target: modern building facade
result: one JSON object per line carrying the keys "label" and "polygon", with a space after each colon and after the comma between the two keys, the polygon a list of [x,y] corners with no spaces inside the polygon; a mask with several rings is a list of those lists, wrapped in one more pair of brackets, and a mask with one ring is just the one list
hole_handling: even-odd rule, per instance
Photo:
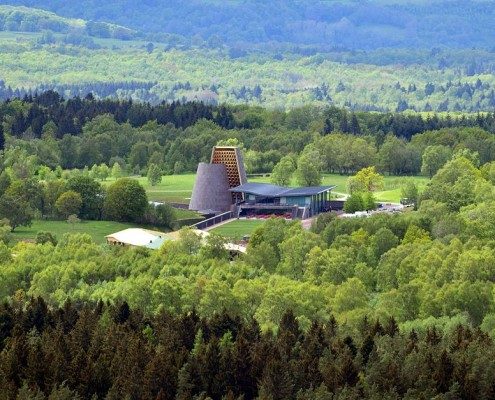
{"label": "modern building facade", "polygon": [[322,186],[291,188],[262,183],[248,183],[240,148],[229,146],[218,146],[213,148],[210,164],[202,163],[198,165],[197,175],[190,202],[189,209],[207,213],[218,213],[231,211],[237,216],[263,214],[283,214],[288,217],[295,218],[307,218],[330,209],[330,192],[336,186]]}
{"label": "modern building facade", "polygon": [[292,218],[307,218],[320,213],[325,212],[330,210],[330,195],[335,186],[322,186],[291,188],[278,186],[264,183],[247,183],[231,189],[230,192],[243,194],[245,201],[237,204],[239,215],[249,213],[257,214],[261,212],[290,213]]}
{"label": "modern building facade", "polygon": [[189,205],[189,209],[206,213],[224,212],[229,211],[233,202],[232,196],[228,189],[230,189],[227,168],[222,164],[215,164],[199,163],[197,171],[195,185],[194,185]]}

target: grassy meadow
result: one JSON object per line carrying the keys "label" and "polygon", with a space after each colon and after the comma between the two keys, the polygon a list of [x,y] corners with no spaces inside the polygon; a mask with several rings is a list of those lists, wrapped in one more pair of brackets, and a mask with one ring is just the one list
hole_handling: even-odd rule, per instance
{"label": "grassy meadow", "polygon": [[241,219],[235,220],[219,226],[210,231],[235,240],[243,239],[241,238],[246,235],[250,235],[256,228],[263,224],[264,220],[252,220]]}
{"label": "grassy meadow", "polygon": [[105,236],[124,229],[140,226],[135,224],[110,221],[83,221],[74,224],[70,224],[66,221],[57,221],[35,220],[31,227],[18,227],[13,234],[14,240],[34,240],[39,231],[47,231],[52,233],[59,239],[66,233],[85,233],[90,235],[96,243],[105,243]]}
{"label": "grassy meadow", "polygon": [[[195,174],[183,174],[181,175],[166,175],[162,177],[162,182],[155,186],[150,185],[146,177],[134,177],[142,184],[146,191],[150,200],[158,201],[184,203],[188,203],[190,198],[195,178]],[[383,191],[377,192],[376,197],[378,201],[387,202],[399,202],[401,195],[401,189],[408,181],[414,181],[420,191],[424,189],[429,179],[421,176],[384,176],[384,186]],[[348,176],[336,174],[324,174],[322,185],[336,185],[334,192],[336,194],[347,194],[347,184]],[[249,178],[250,182],[270,183],[269,175],[264,177]],[[295,179],[291,182],[291,186],[297,186]],[[113,180],[108,180],[103,184],[108,184]],[[180,212],[189,213],[185,210]],[[194,215],[189,214],[189,217],[193,217]],[[188,216],[184,216],[181,218],[187,218]]]}

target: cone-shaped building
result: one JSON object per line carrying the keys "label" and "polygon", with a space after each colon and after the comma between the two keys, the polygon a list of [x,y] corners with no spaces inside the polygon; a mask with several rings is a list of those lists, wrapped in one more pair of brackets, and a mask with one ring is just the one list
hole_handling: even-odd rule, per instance
{"label": "cone-shaped building", "polygon": [[200,211],[216,211],[218,212],[230,210],[232,204],[243,199],[243,194],[239,193],[232,193],[228,190],[248,182],[247,179],[244,165],[241,153],[239,147],[229,146],[217,146],[212,149],[211,164],[201,163],[198,166],[196,179],[188,209]]}
{"label": "cone-shaped building", "polygon": [[210,212],[213,211],[222,212],[229,211],[232,203],[232,197],[229,191],[229,184],[227,170],[224,164],[215,164],[199,163],[197,170],[196,181],[193,190],[189,206],[191,210]]}

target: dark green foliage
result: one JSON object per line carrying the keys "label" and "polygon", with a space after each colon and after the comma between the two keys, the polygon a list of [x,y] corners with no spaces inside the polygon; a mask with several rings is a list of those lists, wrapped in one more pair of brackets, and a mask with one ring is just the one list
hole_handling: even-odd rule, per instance
{"label": "dark green foliage", "polygon": [[82,205],[78,216],[85,219],[101,219],[103,208],[103,198],[104,192],[99,182],[94,179],[87,176],[81,176],[83,175],[70,178],[67,182],[67,189],[80,194],[82,199]]}
{"label": "dark green foliage", "polygon": [[137,221],[142,218],[148,206],[148,202],[146,193],[144,189],[137,180],[126,178],[121,178],[108,187],[104,204],[104,211],[106,218],[113,220],[128,222]]}
{"label": "dark green foliage", "polygon": [[[332,321],[324,324],[314,321],[305,335],[300,332],[290,311],[283,318],[276,335],[262,334],[253,322],[236,320],[234,332],[231,323],[220,323],[234,320],[225,313],[201,321],[191,315],[173,316],[165,313],[145,318],[140,310],[131,310],[125,302],[118,306],[86,305],[77,307],[69,303],[62,309],[49,309],[41,299],[33,299],[23,307],[0,306],[0,392],[7,399],[37,398],[64,399],[118,398],[163,399],[222,398],[327,399],[339,393],[356,393],[351,398],[386,398],[390,392],[395,392],[399,398],[412,391],[418,399],[458,393],[461,398],[491,398],[493,394],[491,367],[495,353],[494,343],[481,332],[460,326],[442,338],[434,328],[421,335],[401,333],[392,327],[380,328],[379,324],[364,320],[360,332],[352,337],[338,333],[338,326]],[[223,339],[230,336],[230,343],[226,348]]]}
{"label": "dark green foliage", "polygon": [[50,232],[44,231],[39,231],[36,236],[36,242],[37,244],[41,244],[50,243],[55,246],[57,244],[57,240],[55,236]]}
{"label": "dark green foliage", "polygon": [[166,227],[172,229],[176,220],[176,215],[174,208],[168,204],[160,204],[155,206],[150,204],[147,208],[142,221],[152,226],[161,226]]}
{"label": "dark green foliage", "polygon": [[0,198],[0,218],[7,219],[13,232],[18,226],[30,226],[32,222],[33,218],[33,211],[30,204],[25,200],[20,197],[10,193],[4,193]]}
{"label": "dark green foliage", "polygon": [[344,211],[347,213],[354,213],[358,211],[362,211],[367,209],[367,208],[363,199],[363,195],[362,194],[358,192],[353,194],[349,196],[345,202],[344,207]]}
{"label": "dark green foliage", "polygon": [[[371,165],[389,174],[419,174],[424,163],[429,161],[422,155],[441,144],[447,156],[452,150],[462,147],[478,153],[481,165],[495,159],[495,140],[491,134],[495,132],[495,117],[493,113],[464,116],[458,118],[384,113],[349,112],[335,107],[324,109],[309,106],[293,109],[289,113],[246,106],[213,106],[200,103],[176,103],[153,105],[128,101],[96,100],[90,96],[65,100],[55,92],[48,91],[35,96],[27,96],[22,100],[0,104],[0,118],[5,120],[6,133],[12,134],[28,155],[35,155],[41,163],[53,169],[59,165],[64,169],[90,167],[104,163],[111,167],[117,161],[129,165],[129,172],[143,173],[149,165],[154,181],[160,177],[158,171],[180,173],[195,170],[198,162],[208,160],[212,146],[231,137],[244,145],[248,173],[271,172],[283,157],[292,153],[299,155],[308,144],[316,144],[321,163],[321,168],[313,152],[298,175],[301,182],[318,183],[317,174],[309,174],[310,179],[301,179],[307,176],[312,165],[322,172],[352,173]],[[338,135],[328,130],[339,129],[356,135]],[[83,207],[82,217],[87,218],[88,211]],[[322,126],[324,138],[316,133]],[[256,124],[245,122],[251,119],[257,120]],[[31,140],[41,138],[44,131],[43,141]],[[26,172],[18,166],[18,173]],[[429,174],[436,171],[429,167]]]}

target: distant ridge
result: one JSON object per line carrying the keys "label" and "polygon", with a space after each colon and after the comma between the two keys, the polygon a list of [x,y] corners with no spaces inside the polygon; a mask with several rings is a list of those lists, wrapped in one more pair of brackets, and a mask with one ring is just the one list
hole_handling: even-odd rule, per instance
{"label": "distant ridge", "polygon": [[324,1],[304,0],[296,1],[276,0],[266,1],[254,0],[232,1],[180,0],[109,0],[103,1],[91,0],[71,1],[49,0],[3,0],[4,3],[45,9],[66,17],[118,24],[146,34],[172,34],[207,42],[211,46],[220,43],[230,46],[250,47],[263,45],[267,49],[283,46],[301,46],[323,51],[337,47],[367,50],[382,48],[431,48],[436,46],[454,48],[492,48],[495,41],[493,22],[495,18],[495,1],[457,0],[437,0],[433,1],[417,0]]}
{"label": "distant ridge", "polygon": [[78,18],[72,18],[62,17],[53,12],[41,9],[22,6],[0,5],[0,30],[4,31],[21,32],[40,32],[44,30],[48,30],[59,33],[69,33],[73,32],[90,36],[104,38],[131,39],[138,35],[138,31],[112,23],[88,21]]}

